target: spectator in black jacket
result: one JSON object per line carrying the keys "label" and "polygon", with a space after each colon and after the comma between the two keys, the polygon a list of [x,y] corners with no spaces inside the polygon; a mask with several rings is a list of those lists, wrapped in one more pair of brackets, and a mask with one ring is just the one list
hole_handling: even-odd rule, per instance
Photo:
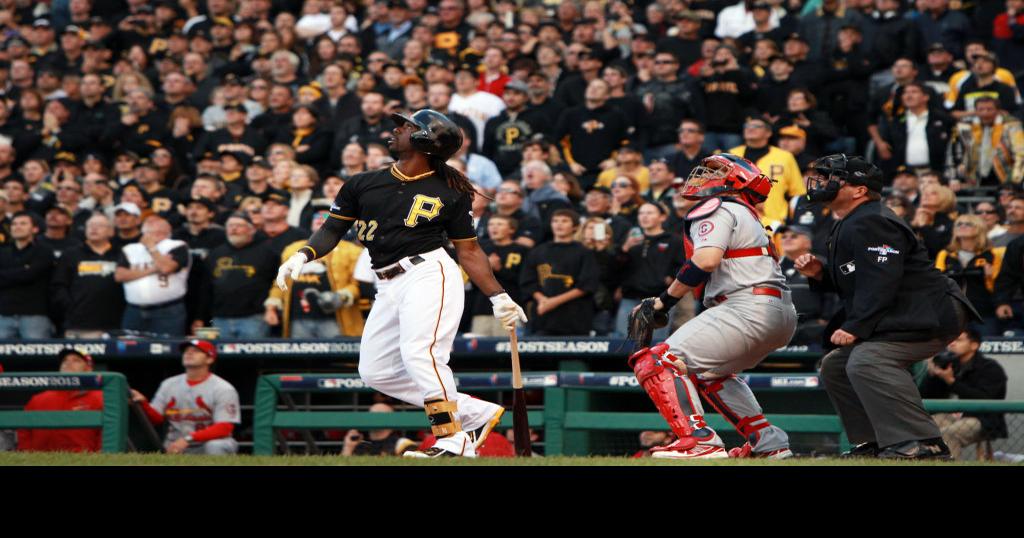
{"label": "spectator in black jacket", "polygon": [[52,335],[53,327],[48,315],[47,290],[54,263],[53,251],[33,241],[39,229],[28,212],[18,212],[11,218],[10,237],[7,244],[0,246],[0,339],[37,339],[48,338]]}
{"label": "spectator in black jacket", "polygon": [[349,118],[340,125],[335,132],[329,163],[332,169],[339,169],[341,164],[340,157],[344,146],[351,142],[357,142],[364,146],[374,143],[385,143],[395,126],[390,117],[384,113],[385,97],[377,92],[369,92],[362,97],[360,115]]}
{"label": "spectator in black jacket", "polygon": [[693,119],[684,119],[680,124],[678,130],[678,139],[677,152],[668,157],[668,162],[676,177],[684,179],[688,178],[691,171],[709,154],[704,148],[705,135],[704,126],[700,121]]}
{"label": "spectator in black jacket", "polygon": [[939,185],[926,185],[921,190],[921,200],[910,225],[920,237],[928,252],[929,258],[934,260],[940,251],[949,243],[952,238],[956,204],[956,195],[950,188]]}
{"label": "spectator in black jacket", "polygon": [[603,79],[595,79],[588,84],[585,96],[585,105],[576,107],[563,111],[557,123],[554,135],[555,140],[564,142],[564,156],[573,172],[580,180],[581,186],[586,189],[593,185],[600,170],[599,165],[615,151],[627,142],[628,132],[628,122],[622,112],[607,105],[609,94],[609,85]]}
{"label": "spectator in black jacket", "polygon": [[264,140],[273,140],[279,132],[290,129],[292,124],[292,109],[294,102],[294,94],[291,88],[286,85],[274,84],[271,89],[268,102],[269,108],[263,113],[251,119],[250,127],[260,132]]}
{"label": "spectator in black jacket", "polygon": [[855,27],[846,27],[839,32],[837,46],[830,57],[825,59],[823,85],[817,95],[821,110],[828,112],[840,128],[844,128],[848,136],[853,136],[856,140],[858,151],[865,147],[869,137],[867,132],[870,77],[877,64],[864,44],[861,30]]}
{"label": "spectator in black jacket", "polygon": [[[615,334],[625,337],[628,332],[628,317],[631,312],[644,298],[657,296],[674,278],[676,272],[685,260],[685,254],[682,239],[664,230],[663,225],[668,215],[668,211],[663,205],[649,202],[640,206],[637,213],[637,219],[641,233],[629,236],[617,254],[617,269],[622,278],[618,294],[621,298],[615,324]],[[671,329],[667,326],[654,331],[653,341],[662,341],[667,339]]]}
{"label": "spectator in black jacket", "polygon": [[108,124],[104,134],[104,139],[112,141],[118,149],[130,151],[142,156],[148,155],[154,145],[167,145],[170,135],[167,116],[155,107],[153,96],[148,90],[140,88],[127,93],[128,106],[119,119]]}
{"label": "spectator in black jacket", "polygon": [[39,243],[48,247],[54,252],[55,259],[59,259],[65,251],[80,245],[81,241],[70,233],[73,221],[71,214],[66,208],[56,205],[49,208],[44,214],[45,222],[45,231],[36,238]]}
{"label": "spectator in black jacket", "polygon": [[713,70],[711,74],[700,79],[706,109],[714,112],[707,118],[705,140],[705,148],[711,151],[717,150],[726,151],[742,144],[741,128],[746,116],[748,106],[755,100],[756,84],[753,74],[739,65],[737,52],[731,46],[723,45],[716,49],[711,63]]}
{"label": "spectator in black jacket", "polygon": [[223,128],[207,133],[198,143],[195,151],[195,155],[201,155],[208,151],[218,155],[223,152],[244,152],[251,157],[264,154],[267,145],[267,141],[258,129],[246,124],[247,116],[247,111],[244,105],[239,104],[228,104],[224,105],[226,123]]}
{"label": "spectator in black jacket", "polygon": [[756,101],[757,111],[761,113],[771,121],[775,122],[780,114],[786,110],[788,98],[791,91],[799,87],[798,82],[792,78],[793,68],[792,62],[784,56],[774,55],[769,59],[768,70],[758,83],[756,95]]}
{"label": "spectator in black jacket", "polygon": [[974,101],[982,96],[996,97],[999,103],[999,109],[1013,114],[1018,108],[1017,89],[995,78],[998,61],[994,53],[986,52],[975,56],[971,68],[971,73],[964,82],[960,85],[956,100],[953,105],[952,116],[957,119],[974,116]]}
{"label": "spectator in black jacket", "polygon": [[[927,361],[927,375],[920,387],[922,397],[935,399],[956,397],[961,400],[982,399],[1006,399],[1007,375],[999,363],[980,354],[981,334],[973,329],[968,329],[947,346],[947,353]],[[1003,413],[944,413],[933,416],[941,430],[943,439],[948,446],[953,459],[959,459],[963,448],[971,444],[1007,436],[1007,428]]]}
{"label": "spectator in black jacket", "polygon": [[263,301],[275,275],[280,257],[278,253],[272,253],[265,245],[254,241],[257,230],[247,215],[235,212],[228,220],[226,228],[228,243],[211,250],[207,260],[207,266],[211,276],[210,314],[213,326],[220,330],[219,336],[225,338],[260,338],[268,336],[269,328],[263,320]]}
{"label": "spectator in black jacket", "polygon": [[523,296],[532,299],[528,307],[531,330],[533,334],[545,336],[584,336],[590,334],[594,312],[594,304],[591,296],[598,287],[598,270],[593,253],[573,238],[579,221],[578,215],[571,210],[561,209],[554,212],[549,222],[555,239],[532,249],[522,269],[520,280]]}
{"label": "spectator in black jacket", "polygon": [[[643,157],[648,161],[658,158],[666,157],[676,151],[677,130],[680,122],[685,118],[702,118],[704,109],[702,101],[703,94],[692,89],[690,80],[679,77],[680,65],[679,60],[674,53],[666,51],[656,53],[652,79],[638,86],[633,92],[641,99],[645,112],[640,129],[645,134],[644,141],[646,145]],[[711,109],[717,114],[720,109]]]}
{"label": "spectator in black jacket", "polygon": [[512,229],[513,242],[526,248],[530,248],[543,240],[544,231],[540,220],[528,214],[522,209],[525,198],[523,186],[517,181],[508,180],[501,183],[495,195],[494,211],[487,209],[481,217],[477,225],[477,232],[482,244],[487,243],[489,235],[488,220],[494,216],[500,216],[515,220],[516,225]]}
{"label": "spectator in black jacket", "polygon": [[905,165],[911,168],[927,168],[937,170],[943,169],[948,142],[953,126],[953,119],[938,107],[930,107],[930,93],[920,82],[910,82],[903,87],[901,100],[905,110],[889,121],[883,122],[881,136],[892,149],[891,158],[887,158],[883,151],[878,151],[883,160],[883,168],[890,172],[894,170],[900,165]]}
{"label": "spectator in black jacket", "polygon": [[861,25],[864,35],[864,47],[867,55],[873,59],[878,67],[884,69],[891,65],[900,57],[920,58],[920,33],[912,20],[904,17],[900,11],[900,0],[875,0],[875,9],[870,16],[860,17]]}
{"label": "spectator in black jacket", "polygon": [[528,86],[522,81],[513,79],[505,85],[504,93],[505,109],[485,123],[482,154],[493,161],[502,175],[506,177],[518,168],[522,160],[522,149],[525,142],[531,139],[534,134],[540,132],[536,126],[550,119],[537,116],[533,110],[528,108]]}
{"label": "spectator in black jacket", "polygon": [[798,313],[797,328],[790,345],[816,346],[821,344],[825,328],[837,305],[836,294],[810,288],[807,278],[795,269],[794,261],[802,255],[812,252],[814,233],[809,227],[798,225],[784,225],[777,232],[781,237],[781,245],[782,257],[780,261],[780,267],[792,292],[793,303]]}
{"label": "spectator in black jacket", "polygon": [[823,149],[839,137],[839,131],[827,113],[818,109],[818,102],[814,95],[805,88],[791,89],[788,95],[786,109],[775,123],[779,125],[795,125],[806,131],[807,151],[813,155],[819,155],[823,153]]}
{"label": "spectator in black jacket", "polygon": [[101,213],[96,213],[86,221],[86,239],[85,244],[69,250],[61,256],[50,283],[50,300],[54,310],[63,314],[63,333],[65,338],[82,338],[89,339],[102,338],[105,334],[120,328],[125,304],[123,286],[114,279],[119,253],[110,242],[114,232],[110,219]]}
{"label": "spectator in black jacket", "polygon": [[295,108],[292,117],[292,125],[289,130],[278,132],[274,141],[278,143],[288,144],[295,149],[295,162],[311,166],[320,173],[328,173],[330,165],[330,153],[334,137],[333,133],[319,122],[319,110],[313,105],[300,105]]}

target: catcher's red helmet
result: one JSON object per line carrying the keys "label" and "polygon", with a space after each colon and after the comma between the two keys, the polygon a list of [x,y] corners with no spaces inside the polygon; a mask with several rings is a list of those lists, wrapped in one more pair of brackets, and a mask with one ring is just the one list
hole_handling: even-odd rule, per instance
{"label": "catcher's red helmet", "polygon": [[754,163],[742,157],[726,153],[706,157],[699,165],[692,170],[680,193],[685,199],[695,200],[724,195],[741,195],[754,205],[766,199],[774,181],[763,174]]}

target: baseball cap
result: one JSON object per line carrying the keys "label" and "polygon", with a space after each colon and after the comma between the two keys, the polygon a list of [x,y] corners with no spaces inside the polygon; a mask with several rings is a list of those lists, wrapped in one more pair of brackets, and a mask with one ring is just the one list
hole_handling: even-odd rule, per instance
{"label": "baseball cap", "polygon": [[246,222],[251,226],[255,226],[248,213],[244,211],[236,211],[229,214],[228,220],[235,218],[240,219]]}
{"label": "baseball cap", "polygon": [[227,104],[223,106],[224,112],[232,111],[244,113],[247,113],[247,109],[245,107],[242,103],[237,103],[233,104]]}
{"label": "baseball cap", "polygon": [[267,191],[263,197],[263,202],[266,203],[273,202],[278,203],[282,205],[290,205],[290,194],[282,192],[273,192]]}
{"label": "baseball cap", "polygon": [[183,352],[189,347],[195,347],[212,358],[217,359],[217,349],[215,345],[209,341],[198,339],[191,339],[183,342],[179,345],[179,351]]}
{"label": "baseball cap", "polygon": [[796,125],[790,125],[780,129],[777,134],[781,137],[791,137],[795,138],[806,139],[807,135],[805,130]]}
{"label": "baseball cap", "polygon": [[787,41],[794,40],[802,42],[806,44],[808,44],[808,42],[801,34],[797,33],[793,33],[789,34],[784,41]]}
{"label": "baseball cap", "polygon": [[158,168],[155,163],[153,163],[148,157],[144,157],[137,160],[133,165],[133,169],[138,168],[148,168],[156,170]]}
{"label": "baseball cap", "polygon": [[35,19],[32,25],[35,28],[52,28],[52,25],[50,19],[45,17],[42,17]]}
{"label": "baseball cap", "polygon": [[56,204],[49,207],[45,212],[46,213],[53,211],[59,211],[65,214],[69,217],[72,217],[70,210],[65,206],[58,204]]}
{"label": "baseball cap", "polygon": [[221,80],[221,85],[234,85],[238,86],[242,85],[240,78],[234,73],[227,73]]}
{"label": "baseball cap", "polygon": [[675,14],[673,18],[677,21],[681,20],[685,20],[700,21],[701,19],[699,15],[695,11],[691,10],[684,10]]}
{"label": "baseball cap", "polygon": [[212,212],[216,213],[217,209],[216,203],[208,198],[202,197],[193,197],[188,201],[188,205],[195,203],[200,204],[204,206]]}
{"label": "baseball cap", "polygon": [[78,350],[74,348],[63,348],[58,352],[57,356],[58,360],[62,362],[64,358],[70,355],[76,355],[82,358],[90,367],[94,365],[94,360],[91,355]]}
{"label": "baseball cap", "polygon": [[252,159],[251,166],[257,166],[269,170],[273,170],[273,165],[267,160],[261,156],[257,156]]}
{"label": "baseball cap", "polygon": [[510,90],[519,92],[524,93],[528,93],[529,89],[528,85],[524,82],[520,80],[516,79],[512,79],[506,84],[505,89],[506,92]]}
{"label": "baseball cap", "polygon": [[805,226],[801,225],[784,225],[777,229],[775,233],[781,234],[787,232],[787,231],[813,238],[813,231],[809,228]]}
{"label": "baseball cap", "polygon": [[71,24],[65,27],[61,33],[64,34],[72,34],[80,36],[82,35],[82,30],[79,26]]}
{"label": "baseball cap", "polygon": [[315,119],[319,120],[320,116],[319,110],[315,107],[311,105],[307,104],[300,104],[294,108],[293,112],[300,110],[305,110],[311,114]]}
{"label": "baseball cap", "polygon": [[132,215],[139,217],[141,216],[141,212],[139,208],[135,203],[129,202],[124,202],[115,206],[115,214],[118,212],[123,211]]}
{"label": "baseball cap", "polygon": [[857,156],[848,158],[846,165],[847,176],[846,181],[851,184],[862,185],[875,192],[881,192],[883,187],[881,173],[877,168],[862,157]]}
{"label": "baseball cap", "polygon": [[933,43],[928,47],[927,52],[931,53],[932,52],[947,52],[947,50],[942,43],[938,42]]}

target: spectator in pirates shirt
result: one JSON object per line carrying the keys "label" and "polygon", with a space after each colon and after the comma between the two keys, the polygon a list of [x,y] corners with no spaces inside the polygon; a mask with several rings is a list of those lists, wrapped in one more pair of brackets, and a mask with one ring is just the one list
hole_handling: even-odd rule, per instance
{"label": "spectator in pirates shirt", "polygon": [[522,145],[538,131],[535,125],[543,123],[546,118],[536,117],[528,107],[528,86],[524,82],[514,79],[506,84],[504,90],[504,101],[507,107],[500,114],[488,120],[484,128],[483,155],[495,162],[501,175],[506,177],[518,168],[522,160]]}
{"label": "spectator in pirates shirt", "polygon": [[580,180],[581,186],[586,189],[593,185],[600,170],[599,166],[611,153],[626,144],[628,135],[628,122],[622,112],[606,105],[609,95],[609,86],[603,79],[595,79],[588,84],[585,95],[585,104],[563,111],[557,122],[553,138],[559,141],[564,141],[564,155],[572,171]]}
{"label": "spectator in pirates shirt", "polygon": [[142,214],[137,204],[126,202],[117,205],[114,209],[114,224],[116,233],[112,240],[115,249],[119,250],[128,244],[137,242],[141,236],[141,226]]}
{"label": "spectator in pirates shirt", "polygon": [[65,338],[102,338],[104,334],[120,329],[125,303],[123,286],[113,279],[120,253],[111,243],[114,231],[110,219],[100,212],[91,216],[86,223],[86,239],[85,244],[68,250],[59,260],[50,283],[50,298],[54,311],[63,313],[63,333]]}
{"label": "spectator in pirates shirt", "polygon": [[[518,224],[514,218],[500,215],[492,215],[487,222],[488,241],[481,245],[498,282],[515,301],[520,302],[520,288],[519,283],[520,271],[529,251],[528,247],[515,243],[514,238]],[[507,333],[492,315],[490,300],[475,287],[471,293],[472,322],[471,333],[480,336],[503,336]]]}
{"label": "spectator in pirates shirt", "polygon": [[287,245],[299,240],[308,239],[309,235],[308,231],[289,225],[287,221],[290,208],[290,195],[286,193],[274,192],[268,192],[264,198],[260,213],[263,223],[260,231],[256,238],[256,242],[265,242],[274,255],[279,255]]}
{"label": "spectator in pirates shirt", "polygon": [[532,249],[520,273],[520,285],[523,296],[532,299],[528,307],[531,332],[543,336],[582,336],[590,334],[594,313],[594,304],[592,296],[598,285],[598,269],[593,252],[573,239],[579,222],[579,216],[571,210],[559,209],[552,214],[550,224],[554,237],[553,241],[542,244]]}
{"label": "spectator in pirates shirt", "polygon": [[362,97],[360,115],[349,118],[337,127],[329,155],[329,168],[338,170],[341,166],[340,157],[345,145],[354,141],[366,146],[372,143],[385,143],[395,126],[390,117],[384,113],[385,103],[384,96],[377,92],[369,92]]}
{"label": "spectator in pirates shirt", "polygon": [[220,337],[242,339],[267,337],[270,329],[263,321],[263,301],[274,277],[279,260],[279,255],[271,252],[265,244],[253,241],[257,230],[247,215],[235,212],[226,222],[227,243],[211,250],[206,263],[209,272],[212,292],[210,299],[210,312],[213,326],[220,330]]}
{"label": "spectator in pirates shirt", "polygon": [[[617,261],[619,272],[623,276],[619,292],[621,298],[615,324],[615,334],[624,337],[628,332],[628,317],[631,312],[644,298],[656,296],[674,279],[674,275],[685,259],[685,253],[682,239],[664,230],[663,225],[668,215],[668,210],[661,204],[648,202],[639,207],[637,218],[642,233],[628,238],[619,250]],[[654,331],[654,341],[663,341],[671,333],[668,326]]]}
{"label": "spectator in pirates shirt", "polygon": [[47,289],[54,262],[53,252],[49,247],[37,243],[34,239],[39,230],[29,212],[20,211],[11,218],[9,243],[0,246],[0,339],[33,339],[50,338],[53,328],[48,316]]}

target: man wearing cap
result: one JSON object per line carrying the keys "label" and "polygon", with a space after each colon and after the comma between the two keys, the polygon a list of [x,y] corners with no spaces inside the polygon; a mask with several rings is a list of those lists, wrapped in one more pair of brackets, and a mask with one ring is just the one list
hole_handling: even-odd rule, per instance
{"label": "man wearing cap", "polygon": [[242,151],[251,156],[264,154],[267,142],[259,130],[246,124],[247,112],[245,106],[240,103],[224,105],[226,123],[224,127],[205,134],[197,144],[196,149],[196,154],[200,155],[208,150],[218,154],[225,151]]}
{"label": "man wearing cap", "polygon": [[807,277],[795,269],[794,262],[801,256],[812,252],[814,232],[806,226],[786,224],[775,232],[780,237],[781,251],[780,267],[793,296],[793,302],[798,314],[798,323],[791,345],[817,346],[821,344],[824,330],[837,305],[837,298],[834,293],[813,289],[809,286]]}
{"label": "man wearing cap", "polygon": [[138,241],[141,237],[141,231],[142,213],[140,208],[136,204],[129,202],[123,202],[114,207],[114,226],[116,233],[112,240],[115,250],[119,250],[127,245]]}
{"label": "man wearing cap", "polygon": [[808,199],[826,204],[838,220],[830,236],[827,263],[807,253],[795,260],[794,267],[811,281],[812,288],[838,292],[843,308],[826,327],[826,336],[835,348],[822,361],[821,378],[849,439],[855,446],[850,455],[899,459],[949,458],[949,452],[934,421],[924,408],[909,367],[940,352],[959,335],[969,320],[980,318],[956,283],[941,274],[929,259],[926,249],[906,222],[881,203],[882,172],[862,158],[831,154],[815,163],[807,181]]}
{"label": "man wearing cap", "polygon": [[778,146],[782,149],[791,153],[794,157],[800,170],[805,170],[810,163],[816,160],[817,156],[806,153],[807,139],[807,132],[799,126],[794,124],[790,124],[780,128],[778,132]]}
{"label": "man wearing cap", "polygon": [[172,228],[166,220],[154,214],[145,220],[142,227],[142,235],[139,241],[122,247],[114,279],[124,285],[127,305],[121,327],[126,330],[174,336],[183,335],[185,330],[186,309],[184,303],[191,260],[187,244],[179,240],[171,239]]}
{"label": "man wearing cap", "polygon": [[[702,20],[699,14],[694,11],[688,9],[678,12],[673,16],[678,32],[675,36],[665,36],[658,42],[658,50],[671,52],[679,61],[682,66],[687,67],[701,58],[701,49],[702,37],[701,32]],[[759,4],[754,4],[756,9]]]}
{"label": "man wearing cap", "polygon": [[963,57],[965,40],[974,33],[969,19],[962,11],[949,9],[951,0],[926,0],[920,15],[913,19],[924,43],[931,43],[940,42],[957,57]]}
{"label": "man wearing cap", "polygon": [[245,213],[236,212],[229,217],[226,224],[227,242],[211,250],[207,256],[205,266],[209,276],[210,288],[207,304],[201,310],[200,319],[212,319],[212,325],[220,330],[220,337],[231,339],[263,338],[269,336],[269,328],[263,321],[263,300],[276,274],[279,254],[270,251],[266,243],[258,243],[253,240],[258,230]]}
{"label": "man wearing cap", "polygon": [[995,75],[998,65],[998,61],[994,54],[986,52],[987,53],[977,55],[971,65],[971,74],[959,88],[958,94],[953,106],[952,115],[958,120],[975,116],[974,111],[974,101],[982,96],[991,95],[997,96],[1000,109],[1013,114],[1019,107],[1019,100],[1015,89],[997,79]]}
{"label": "man wearing cap", "polygon": [[309,238],[308,232],[288,224],[287,219],[289,214],[291,197],[289,193],[275,192],[268,192],[263,198],[263,204],[260,212],[263,222],[260,232],[255,241],[264,243],[274,255],[280,255],[286,246],[296,241]]}
{"label": "man wearing cap", "polygon": [[957,71],[956,67],[953,64],[954,56],[940,43],[932,43],[927,50],[927,68],[921,75],[921,81],[927,84],[939,95],[945,95],[949,93],[950,89],[949,81]]}
{"label": "man wearing cap", "polygon": [[34,217],[27,212],[21,211],[12,216],[10,226],[10,236],[6,245],[0,245],[0,339],[34,339],[49,338],[52,333],[52,325],[48,316],[47,289],[54,262],[53,251],[34,240],[38,230]]}
{"label": "man wearing cap", "polygon": [[[98,428],[63,429],[21,429],[17,431],[18,439],[17,450],[22,451],[98,452],[102,445],[102,430]],[[50,390],[36,393],[25,406],[25,411],[93,411],[98,412],[103,410],[103,398],[101,390]],[[75,349],[66,348],[57,353],[60,373],[76,374],[92,372],[94,364],[91,356]]]}
{"label": "man wearing cap", "polygon": [[855,25],[860,17],[851,9],[847,9],[841,0],[823,0],[819,9],[801,17],[799,33],[807,39],[810,49],[809,58],[813,61],[831,58],[833,52],[837,47],[837,37],[840,29],[847,25]]}
{"label": "man wearing cap", "polygon": [[59,48],[56,42],[56,34],[49,17],[45,16],[36,19],[32,24],[32,29],[28,33],[26,37],[31,45],[30,54],[35,57],[35,64],[40,65],[51,63],[58,58]]}
{"label": "man wearing cap", "polygon": [[[718,13],[715,36],[721,39],[728,38],[737,38],[755,28],[752,10],[756,0],[742,0],[736,4],[726,7]],[[771,23],[773,27],[779,25],[779,9],[771,12]]]}
{"label": "man wearing cap", "polygon": [[483,155],[494,161],[500,173],[506,177],[517,169],[522,160],[522,145],[538,132],[536,126],[543,121],[528,109],[528,85],[517,79],[510,79],[504,87],[504,101],[507,107],[501,113],[487,121],[483,133]]}
{"label": "man wearing cap", "polygon": [[227,381],[211,372],[217,357],[217,347],[207,340],[193,339],[183,342],[180,346],[185,373],[163,380],[151,403],[137,390],[131,389],[132,400],[141,404],[150,422],[157,427],[167,422],[168,426],[163,446],[164,451],[170,454],[197,454],[218,455],[235,454],[238,450],[238,444],[232,436],[235,426],[240,424],[240,405],[237,390]]}
{"label": "man wearing cap", "polygon": [[775,181],[763,206],[763,216],[771,223],[782,223],[788,214],[788,199],[805,194],[805,187],[801,170],[792,154],[769,143],[772,135],[772,125],[762,118],[750,116],[743,125],[744,145],[730,149],[729,153],[741,156],[755,163],[767,176]]}
{"label": "man wearing cap", "polygon": [[44,212],[45,231],[36,238],[38,242],[49,247],[54,253],[55,258],[60,258],[62,253],[81,244],[78,238],[72,236],[70,232],[72,221],[72,216],[69,210],[59,205],[54,205]]}
{"label": "man wearing cap", "polygon": [[678,126],[684,118],[704,119],[704,95],[691,81],[679,78],[680,62],[673,52],[659,51],[655,56],[655,64],[651,80],[638,85],[634,92],[641,100],[644,110],[638,129],[638,135],[646,146],[643,156],[648,160],[665,157],[675,152],[678,138]]}

